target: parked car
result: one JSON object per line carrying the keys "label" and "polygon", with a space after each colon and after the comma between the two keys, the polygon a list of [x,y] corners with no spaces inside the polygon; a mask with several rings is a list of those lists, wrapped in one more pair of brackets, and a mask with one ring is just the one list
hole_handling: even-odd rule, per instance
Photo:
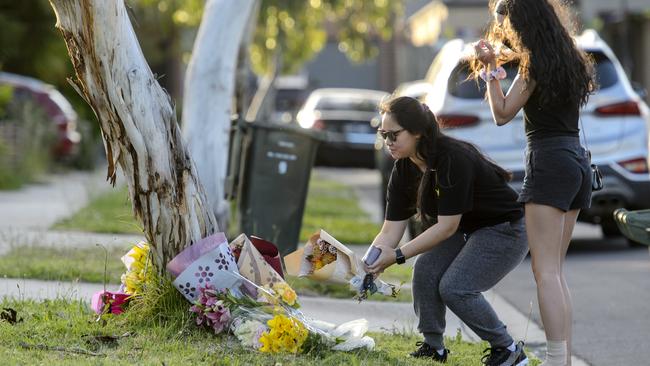
{"label": "parked car", "polygon": [[77,130],[77,115],[69,101],[56,89],[52,86],[34,78],[19,75],[5,72],[0,72],[0,85],[9,86],[13,87],[13,98],[19,100],[29,100],[41,107],[47,118],[56,126],[57,136],[57,140],[53,147],[53,156],[58,159],[62,159],[73,155],[81,139],[81,135]]}
{"label": "parked car", "polygon": [[297,120],[302,128],[324,131],[328,140],[320,144],[316,158],[316,164],[321,165],[368,167],[374,167],[374,151],[379,122],[378,105],[388,94],[382,91],[362,89],[340,88],[315,89],[307,99],[304,105],[298,113]]}
{"label": "parked car", "polygon": [[301,106],[304,104],[308,95],[309,81],[307,75],[301,74],[295,75],[285,75],[277,77],[274,82],[275,92],[274,111],[272,117],[272,122],[287,123],[295,122],[296,114]]}
{"label": "parked car", "polygon": [[[605,236],[621,235],[611,215],[616,208],[636,210],[650,207],[650,176],[648,172],[648,131],[650,127],[650,113],[647,105],[633,89],[619,62],[610,48],[593,30],[588,30],[576,39],[578,46],[592,56],[595,61],[599,90],[591,96],[587,105],[581,110],[580,127],[584,132],[580,137],[592,153],[592,162],[598,165],[604,176],[604,189],[593,193],[591,209],[581,210],[579,220],[599,224]],[[514,178],[511,184],[518,192],[521,188],[524,175],[524,154],[526,141],[522,111],[507,125],[499,127],[494,125],[490,109],[485,99],[485,82],[468,79],[469,69],[464,57],[471,49],[471,44],[457,38],[446,43],[433,61],[425,79],[431,86],[431,90],[424,99],[448,135],[473,143],[500,165],[513,172]],[[508,77],[500,83],[506,92],[517,73],[517,65],[505,65]]]}

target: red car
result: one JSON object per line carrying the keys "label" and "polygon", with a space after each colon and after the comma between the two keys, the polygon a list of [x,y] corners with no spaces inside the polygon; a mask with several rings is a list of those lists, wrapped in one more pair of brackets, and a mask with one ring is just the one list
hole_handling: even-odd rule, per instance
{"label": "red car", "polygon": [[33,78],[4,72],[0,72],[0,85],[9,86],[13,87],[13,98],[30,99],[42,108],[49,120],[56,125],[57,136],[57,140],[53,148],[53,154],[56,159],[62,159],[73,155],[81,139],[81,135],[77,130],[77,115],[69,101],[57,90],[53,86]]}

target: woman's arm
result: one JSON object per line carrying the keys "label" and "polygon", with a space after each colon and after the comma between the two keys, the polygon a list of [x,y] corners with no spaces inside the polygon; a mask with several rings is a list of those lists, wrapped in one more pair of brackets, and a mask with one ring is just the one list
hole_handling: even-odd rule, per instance
{"label": "woman's arm", "polygon": [[[526,103],[535,87],[534,79],[527,82],[518,74],[515,78],[511,86],[506,95],[504,95],[500,85],[500,81],[495,78],[487,82],[487,90],[488,100],[495,123],[499,126],[503,125],[511,121]],[[495,53],[489,42],[482,40],[475,44],[476,57],[486,68],[486,75],[497,68]]]}
{"label": "woman's arm", "polygon": [[392,248],[396,248],[403,235],[405,230],[407,226],[407,220],[397,221],[391,221],[385,220],[381,230],[379,234],[375,238],[372,243],[373,246],[377,246],[381,245]]}
{"label": "woman's arm", "polygon": [[[391,221],[385,220],[380,233],[376,236],[371,245],[366,252],[366,256],[368,254],[373,246],[382,249],[382,252],[393,252],[399,243],[404,234],[405,228],[406,230],[408,220],[396,221]],[[365,272],[370,272],[369,268],[364,262],[363,264]]]}
{"label": "woman's arm", "polygon": [[[407,259],[427,251],[453,235],[457,231],[462,215],[438,216],[438,222],[410,241],[401,247],[402,253]],[[383,250],[377,260],[370,266],[368,266],[368,270],[375,274],[380,274],[388,267],[396,262],[396,255],[393,247],[380,244],[375,244],[377,238],[373,244]]]}
{"label": "woman's arm", "polygon": [[438,216],[438,222],[434,225],[401,247],[402,252],[406,259],[413,257],[429,250],[441,242],[447,239],[457,232],[462,215],[447,216]]}
{"label": "woman's arm", "polygon": [[[515,78],[511,86],[506,95],[504,95],[500,85],[500,80],[494,79],[488,82],[487,92],[488,99],[492,114],[496,125],[501,126],[511,121],[526,103],[532,93],[535,85],[533,80],[527,83],[518,74]],[[496,68],[496,63],[488,64],[487,71],[488,73]]]}

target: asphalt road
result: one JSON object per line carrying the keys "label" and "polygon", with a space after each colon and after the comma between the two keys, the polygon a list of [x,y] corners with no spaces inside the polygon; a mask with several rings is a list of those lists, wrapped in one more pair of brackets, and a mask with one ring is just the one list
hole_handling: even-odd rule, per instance
{"label": "asphalt road", "polygon": [[[601,239],[599,227],[588,225],[581,225],[569,249],[565,265],[565,274],[572,296],[574,313],[573,352],[593,366],[650,365],[650,348],[647,343],[650,333],[650,255],[647,247],[630,249],[624,239]],[[528,314],[533,300],[532,320],[541,326],[536,296],[536,289],[530,265],[530,258],[527,259],[496,286],[495,291],[523,313]]]}
{"label": "asphalt road", "polygon": [[[623,238],[604,239],[598,226],[578,223],[565,263],[565,273],[572,295],[574,313],[573,352],[593,366],[650,365],[650,254],[647,247],[630,248]],[[525,315],[531,313],[531,319],[541,327],[537,302],[536,287],[530,267],[530,257],[498,284],[494,290]],[[373,205],[375,198],[379,201],[379,175],[377,171],[365,169],[342,169],[318,168],[317,173],[331,179],[337,179],[356,188],[363,204],[368,211],[378,211],[379,205]],[[376,215],[377,220],[381,220],[381,215]]]}

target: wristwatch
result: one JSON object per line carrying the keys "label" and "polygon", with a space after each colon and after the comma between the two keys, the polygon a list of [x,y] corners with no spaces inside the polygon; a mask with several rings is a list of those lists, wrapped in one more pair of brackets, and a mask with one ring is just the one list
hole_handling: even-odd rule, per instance
{"label": "wristwatch", "polygon": [[398,248],[395,250],[396,258],[396,262],[397,264],[401,264],[405,263],[406,259],[402,252],[400,248]]}

